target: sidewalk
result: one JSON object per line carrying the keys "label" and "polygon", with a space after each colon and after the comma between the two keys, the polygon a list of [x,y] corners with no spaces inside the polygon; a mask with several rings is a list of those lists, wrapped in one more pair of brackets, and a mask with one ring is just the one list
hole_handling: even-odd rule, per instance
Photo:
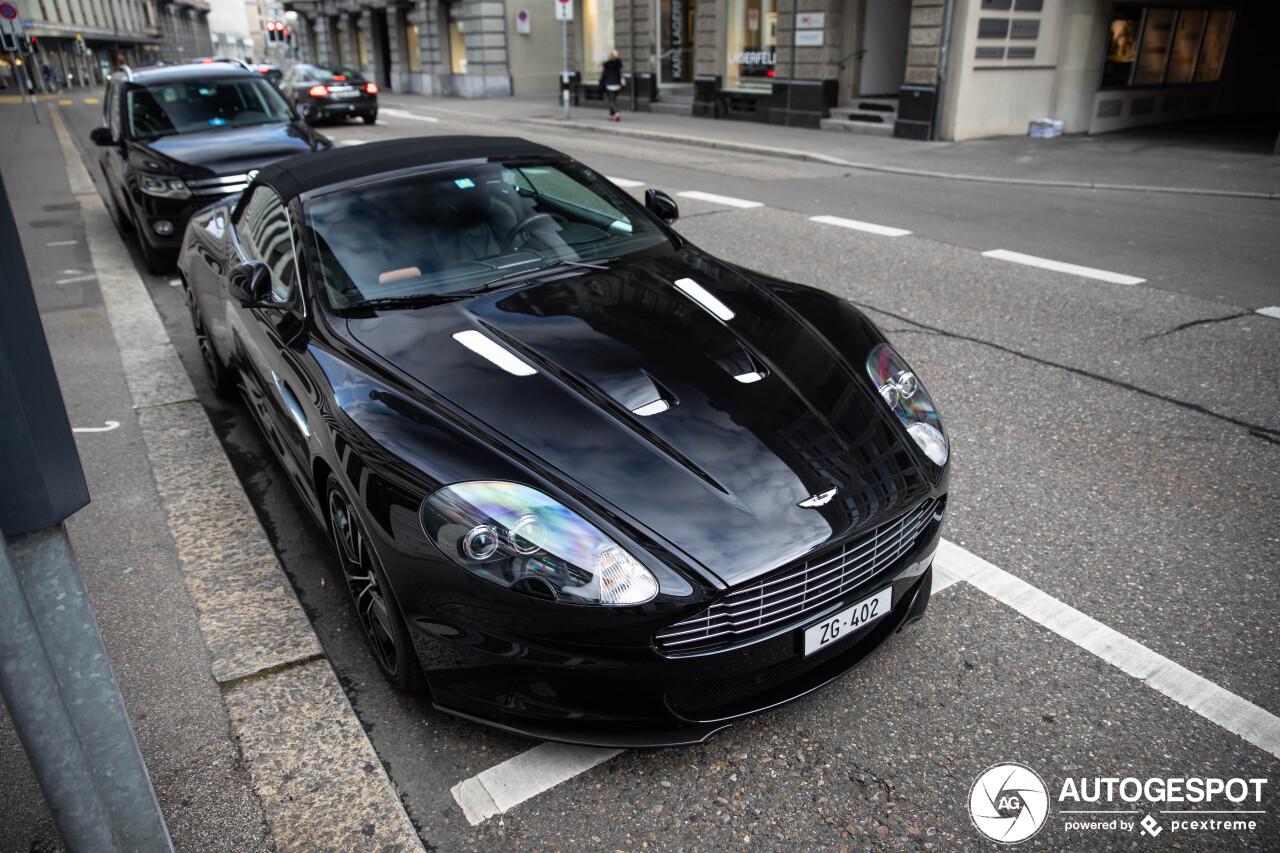
{"label": "sidewalk", "polygon": [[1280,116],[1236,117],[1142,128],[1094,136],[1076,135],[1047,139],[1008,137],[952,143],[915,141],[848,133],[784,127],[757,122],[628,111],[626,98],[620,99],[622,121],[610,124],[602,107],[571,107],[569,121],[564,120],[562,105],[551,95],[469,100],[384,92],[381,106],[409,109],[443,117],[450,116],[678,142],[704,147],[825,162],[850,168],[928,177],[1040,186],[1070,186],[1075,188],[1204,194],[1280,199],[1280,157],[1272,154],[1280,126]]}
{"label": "sidewalk", "polygon": [[[29,105],[0,105],[0,164],[68,414],[93,502],[65,522],[111,661],[176,850],[197,853],[421,851],[421,842],[342,690],[198,401],[128,252],[115,232],[55,105],[41,103],[41,123],[35,122]],[[0,705],[0,853],[60,850],[54,823],[7,716]]]}

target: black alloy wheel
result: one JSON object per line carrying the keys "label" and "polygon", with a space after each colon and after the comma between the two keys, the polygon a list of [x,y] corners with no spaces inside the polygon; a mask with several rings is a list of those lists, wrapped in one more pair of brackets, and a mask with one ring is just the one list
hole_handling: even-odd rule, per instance
{"label": "black alloy wheel", "polygon": [[173,270],[174,262],[163,253],[151,246],[140,223],[134,220],[133,225],[146,269],[152,274],[160,275]]}
{"label": "black alloy wheel", "polygon": [[229,371],[222,364],[215,351],[201,317],[196,299],[184,278],[182,284],[189,310],[200,355],[212,390],[217,397],[226,399],[232,393],[233,385]]}
{"label": "black alloy wheel", "polygon": [[330,474],[326,486],[328,515],[336,554],[361,627],[380,669],[396,689],[408,693],[422,692],[425,686],[425,678],[401,614],[377,557],[365,533],[359,515],[336,478]]}

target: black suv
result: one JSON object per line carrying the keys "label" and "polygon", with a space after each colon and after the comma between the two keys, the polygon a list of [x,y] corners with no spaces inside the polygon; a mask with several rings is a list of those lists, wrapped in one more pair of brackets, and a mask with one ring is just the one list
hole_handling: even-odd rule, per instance
{"label": "black suv", "polygon": [[126,68],[109,78],[103,102],[103,126],[91,132],[91,140],[101,147],[100,165],[110,190],[107,206],[119,229],[136,231],[146,264],[153,273],[172,269],[190,214],[227,195],[242,191],[260,167],[291,155],[330,148],[333,143],[303,123],[263,75],[227,63],[176,65],[137,72]]}

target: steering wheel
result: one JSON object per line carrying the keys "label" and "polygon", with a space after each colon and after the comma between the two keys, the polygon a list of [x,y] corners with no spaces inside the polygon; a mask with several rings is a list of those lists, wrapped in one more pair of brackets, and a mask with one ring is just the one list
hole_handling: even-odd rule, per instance
{"label": "steering wheel", "polygon": [[520,249],[535,232],[547,229],[558,228],[566,222],[563,218],[547,213],[532,213],[518,222],[513,226],[507,237],[508,250]]}

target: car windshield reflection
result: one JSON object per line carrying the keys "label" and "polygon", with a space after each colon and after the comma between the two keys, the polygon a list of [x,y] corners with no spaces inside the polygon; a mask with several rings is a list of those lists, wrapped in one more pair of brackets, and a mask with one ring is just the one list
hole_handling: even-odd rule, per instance
{"label": "car windshield reflection", "polygon": [[171,135],[212,130],[227,127],[239,127],[292,120],[293,116],[283,99],[266,80],[256,77],[186,82],[172,82],[150,86],[132,86],[126,90],[126,113],[133,139],[145,140]]}
{"label": "car windshield reflection", "polygon": [[330,308],[405,307],[430,303],[433,297],[458,297],[551,274],[603,268],[618,259],[672,249],[667,233],[651,222],[630,196],[576,164],[560,163],[529,165],[490,163],[403,177],[336,191],[313,198],[304,205],[304,216],[322,292]]}

